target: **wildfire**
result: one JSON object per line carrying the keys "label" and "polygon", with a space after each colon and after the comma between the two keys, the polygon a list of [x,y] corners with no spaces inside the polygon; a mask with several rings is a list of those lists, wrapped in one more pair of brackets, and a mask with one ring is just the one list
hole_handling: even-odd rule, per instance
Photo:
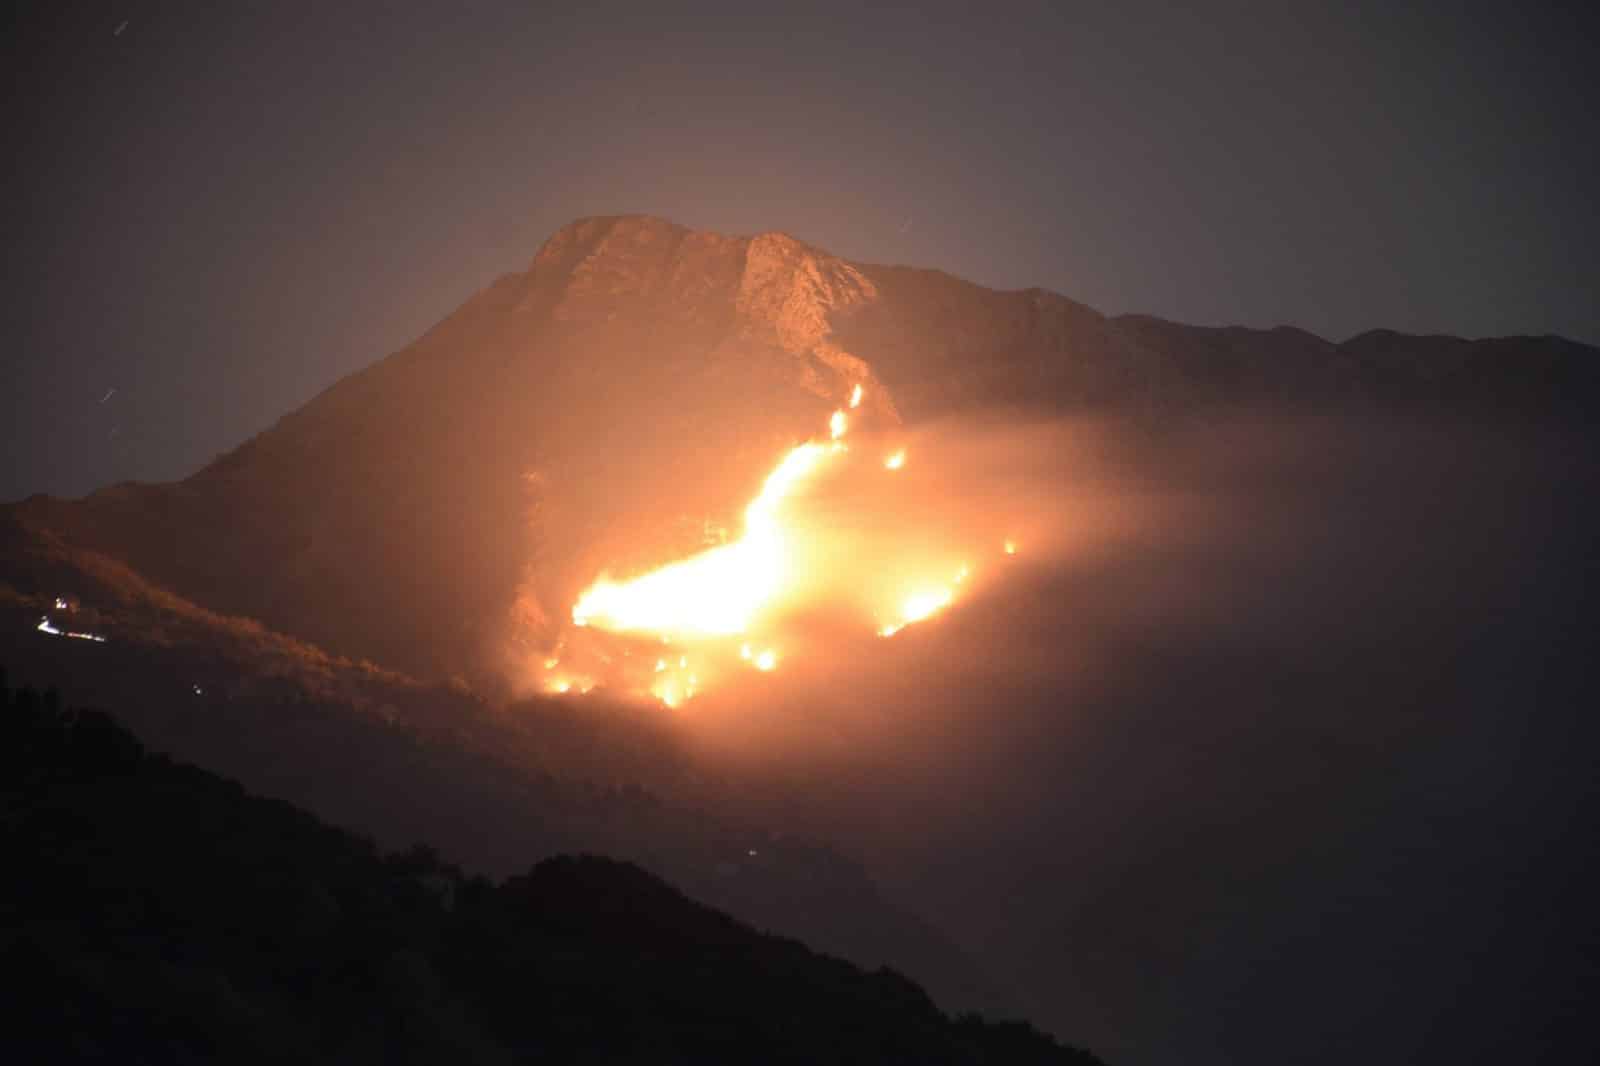
{"label": "wildfire", "polygon": [[621,584],[602,578],[581,595],[571,615],[578,626],[593,625],[616,632],[652,632],[675,638],[735,635],[747,629],[759,611],[781,593],[790,577],[789,552],[779,512],[785,497],[821,462],[826,450],[812,442],[793,449],[767,478],[760,495],[746,508],[744,535],[739,539]]}
{"label": "wildfire", "polygon": [[970,574],[969,568],[963,565],[948,585],[920,589],[905,597],[899,606],[897,619],[879,626],[878,634],[883,637],[890,637],[908,625],[925,620],[937,612],[947,607],[954,601],[956,589]]}
{"label": "wildfire", "polygon": [[[34,628],[40,632],[55,636],[60,636],[100,643],[106,643],[106,638],[101,635],[83,632],[64,630],[54,625],[49,616],[45,614]],[[63,601],[57,599],[58,605]]]}
{"label": "wildfire", "polygon": [[[601,656],[627,689],[649,694],[668,707],[678,707],[739,669],[771,674],[784,662],[779,650],[786,642],[785,619],[806,606],[848,610],[886,638],[953,605],[972,569],[954,556],[948,546],[927,546],[930,527],[889,508],[892,529],[855,530],[848,514],[809,504],[810,486],[827,466],[850,461],[843,439],[851,427],[846,410],[860,407],[864,388],[855,385],[843,406],[829,416],[829,442],[806,441],[780,458],[744,512],[743,530],[738,538],[621,582],[603,574],[579,595],[571,614],[574,625],[659,643],[653,651],[634,647],[618,656]],[[563,667],[544,681],[551,692],[589,691],[597,682]],[[905,466],[906,451],[902,447],[864,470],[897,471]],[[546,660],[547,671],[556,669],[566,657],[553,654]],[[659,654],[659,644],[681,644],[676,654]],[[627,675],[627,662],[637,663],[636,673]]]}
{"label": "wildfire", "polygon": [[556,675],[546,680],[545,689],[548,693],[555,695],[564,695],[572,693],[587,694],[596,686],[595,680],[589,677],[572,675]]}

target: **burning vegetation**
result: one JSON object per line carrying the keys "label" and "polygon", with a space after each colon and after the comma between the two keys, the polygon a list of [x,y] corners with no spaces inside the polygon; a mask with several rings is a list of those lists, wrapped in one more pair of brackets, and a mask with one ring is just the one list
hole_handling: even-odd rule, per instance
{"label": "burning vegetation", "polygon": [[573,627],[543,661],[542,687],[553,694],[586,693],[599,686],[676,707],[740,672],[772,673],[812,644],[806,631],[819,619],[886,639],[949,608],[968,592],[976,567],[1015,553],[1015,541],[996,535],[977,537],[918,506],[919,490],[906,487],[907,448],[869,425],[854,437],[865,388],[857,382],[829,419],[827,438],[804,441],[780,457],[746,508],[738,538],[620,580],[602,572],[577,598],[570,613]]}

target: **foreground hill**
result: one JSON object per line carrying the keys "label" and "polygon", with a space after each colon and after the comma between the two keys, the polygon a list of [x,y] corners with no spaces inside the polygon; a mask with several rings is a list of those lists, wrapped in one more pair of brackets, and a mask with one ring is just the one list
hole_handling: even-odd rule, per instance
{"label": "foreground hill", "polygon": [[0,890],[0,945],[13,1021],[1,1039],[12,1061],[52,1061],[629,1062],[1095,1063],[1095,1057],[1054,1043],[1025,1025],[945,1017],[916,986],[888,970],[870,973],[745,926],[691,901],[635,866],[586,856],[550,859],[498,885],[465,877],[424,848],[390,855],[287,804],[251,797],[234,782],[144,751],[137,740],[103,712],[61,710],[53,699],[0,686],[8,876]]}
{"label": "foreground hill", "polygon": [[34,498],[11,509],[18,521],[114,559],[190,601],[416,677],[489,676],[551,644],[579,588],[603,568],[663,561],[696,544],[707,521],[729,524],[777,455],[796,438],[812,435],[854,385],[866,387],[865,416],[880,423],[1009,405],[1045,412],[1131,412],[1156,418],[1223,405],[1295,411],[1400,408],[1495,419],[1582,414],[1598,392],[1596,351],[1555,337],[1473,341],[1372,332],[1338,345],[1298,330],[1203,329],[1141,316],[1111,317],[1048,291],[996,292],[935,271],[851,263],[783,234],[733,237],[689,230],[652,217],[580,219],[552,236],[525,271],[500,278],[408,347],[337,383],[268,430],[176,485],[115,485],[78,502]]}
{"label": "foreground hill", "polygon": [[[0,522],[0,662],[23,663],[31,680],[68,692],[74,701],[110,705],[150,744],[398,848],[421,840],[472,872],[507,877],[541,858],[580,851],[625,857],[745,922],[791,936],[869,968],[887,964],[914,977],[950,1008],[1015,1008],[997,997],[974,963],[927,923],[883,896],[867,870],[790,817],[765,817],[728,797],[723,783],[654,709],[533,697],[497,708],[458,684],[426,683],[362,662],[342,659],[246,619],[212,613],[147,582],[122,564]],[[38,630],[41,615],[105,641],[72,640]],[[51,588],[76,591],[70,609],[57,610]]]}

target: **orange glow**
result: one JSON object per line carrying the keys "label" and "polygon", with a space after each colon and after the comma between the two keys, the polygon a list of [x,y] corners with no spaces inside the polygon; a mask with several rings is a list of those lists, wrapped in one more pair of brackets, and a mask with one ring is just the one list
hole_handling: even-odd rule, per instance
{"label": "orange glow", "polygon": [[676,708],[686,697],[683,688],[676,678],[670,678],[659,683],[652,688],[652,694],[669,708]]}
{"label": "orange glow", "polygon": [[925,588],[920,589],[906,596],[899,605],[897,619],[879,626],[878,634],[883,637],[890,637],[909,625],[926,620],[955,601],[955,586],[962,584],[970,572],[964,565],[948,586]]}
{"label": "orange glow", "polygon": [[792,450],[768,477],[761,492],[746,510],[744,535],[738,540],[619,584],[603,577],[581,595],[571,614],[578,626],[593,625],[615,632],[652,632],[675,638],[735,635],[750,627],[759,611],[781,594],[791,577],[787,563],[790,552],[780,518],[780,507],[797,483],[813,471],[826,453],[819,445],[806,443]]}
{"label": "orange glow", "polygon": [[[745,510],[742,533],[736,538],[622,581],[603,574],[578,596],[570,614],[574,625],[620,636],[624,644],[574,644],[563,658],[576,662],[603,661],[599,669],[616,691],[647,694],[668,707],[679,708],[708,688],[727,683],[746,668],[771,674],[787,661],[778,651],[797,635],[802,649],[811,643],[803,632],[787,628],[812,612],[868,623],[883,638],[942,612],[970,591],[971,568],[947,541],[957,535],[946,523],[900,505],[917,500],[916,481],[872,482],[905,467],[906,449],[897,449],[878,462],[853,463],[843,438],[852,427],[844,407],[829,416],[829,440],[805,442],[781,456]],[[567,693],[575,686],[566,669],[546,686]],[[631,668],[627,661],[640,648],[626,646],[628,637],[651,641]],[[660,644],[683,644],[679,655],[657,657]],[[854,386],[846,405],[858,407],[864,391]],[[844,496],[829,495],[829,486],[844,486]],[[585,679],[582,692],[595,684]]]}
{"label": "orange glow", "polygon": [[921,621],[952,602],[953,595],[947,588],[916,593],[906,599],[901,608],[902,617],[906,623]]}
{"label": "orange glow", "polygon": [[881,624],[876,631],[880,637],[891,637],[909,625],[924,621],[951,605],[955,599],[957,588],[963,585],[971,575],[971,567],[963,562],[957,570],[948,584],[939,586],[921,586],[905,596],[898,604],[897,616],[891,621]]}

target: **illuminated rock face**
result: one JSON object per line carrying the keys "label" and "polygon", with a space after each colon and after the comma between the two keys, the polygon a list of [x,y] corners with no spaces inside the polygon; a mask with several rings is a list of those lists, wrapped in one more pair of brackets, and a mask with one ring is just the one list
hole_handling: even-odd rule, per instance
{"label": "illuminated rock face", "polygon": [[[859,268],[784,234],[770,233],[744,239],[692,231],[646,215],[580,221],[558,231],[537,254],[527,275],[527,290],[517,305],[520,312],[546,313],[554,322],[576,328],[595,328],[629,318],[648,317],[669,337],[688,332],[712,347],[696,355],[712,366],[738,361],[830,402],[844,382],[877,382],[869,363],[837,343],[835,327],[879,300],[878,290]],[[883,413],[894,409],[886,389],[872,390]]]}
{"label": "illuminated rock face", "polygon": [[1553,337],[1470,342],[1374,332],[1337,345],[1299,330],[1200,329],[1141,316],[1109,317],[1048,291],[996,292],[932,270],[852,264],[781,233],[736,237],[689,230],[653,217],[583,218],[552,235],[525,270],[495,281],[406,348],[339,382],[274,426],[179,484],[114,486],[80,501],[30,500],[7,509],[25,525],[102,552],[206,607],[249,616],[337,651],[429,677],[491,669],[520,642],[558,625],[584,584],[604,567],[637,568],[701,548],[708,528],[733,528],[777,456],[816,433],[854,384],[865,385],[862,416],[881,426],[994,405],[1058,412],[1162,412],[1214,404],[1261,404],[1273,410],[1380,404],[1533,413],[1586,409],[1597,394],[1600,352]]}
{"label": "illuminated rock face", "polygon": [[869,365],[833,340],[833,320],[876,299],[874,287],[857,268],[784,235],[734,238],[694,232],[654,218],[624,217],[581,220],[553,234],[524,273],[502,277],[406,348],[337,384],[254,439],[179,484],[125,487],[74,502],[35,500],[19,508],[25,521],[111,555],[203,605],[250,616],[333,649],[427,676],[492,669],[514,641],[533,640],[566,617],[577,589],[603,565],[630,562],[627,552],[677,553],[712,525],[732,527],[775,456],[822,425],[841,394],[862,383],[880,424],[898,418]]}

